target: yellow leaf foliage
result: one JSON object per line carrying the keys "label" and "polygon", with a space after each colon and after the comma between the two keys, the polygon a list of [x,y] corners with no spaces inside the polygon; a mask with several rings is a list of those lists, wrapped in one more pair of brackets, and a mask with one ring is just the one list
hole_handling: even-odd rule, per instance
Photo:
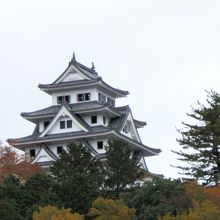
{"label": "yellow leaf foliage", "polygon": [[44,207],[40,207],[39,210],[33,213],[33,220],[83,220],[84,218],[83,216],[78,214],[79,213],[71,213],[71,209],[67,209],[61,208],[63,209],[58,209],[57,207],[48,205],[49,206]]}
{"label": "yellow leaf foliage", "polygon": [[129,220],[133,219],[135,213],[135,209],[131,208],[128,208],[122,201],[118,200],[107,199],[101,198],[99,198],[95,200],[92,205],[92,208],[90,208],[88,216],[94,218],[92,219],[101,220]]}
{"label": "yellow leaf foliage", "polygon": [[175,216],[175,217],[168,214],[161,218],[158,219],[161,220],[219,220],[220,216],[220,211],[217,206],[214,205],[211,201],[207,200],[201,203],[202,204],[196,203],[194,204],[194,208],[189,210],[188,212],[183,212],[185,213]]}

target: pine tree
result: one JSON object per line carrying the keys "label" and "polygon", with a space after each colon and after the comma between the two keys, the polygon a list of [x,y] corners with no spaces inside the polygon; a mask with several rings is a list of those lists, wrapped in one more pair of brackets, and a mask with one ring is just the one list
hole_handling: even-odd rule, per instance
{"label": "pine tree", "polygon": [[62,151],[58,160],[54,164],[51,168],[51,172],[54,178],[57,183],[55,190],[58,198],[60,207],[71,208],[73,212],[78,212],[82,214],[85,214],[91,205],[93,201],[99,194],[102,179],[100,170],[99,163],[91,154],[88,149],[81,143],[71,143],[73,144],[67,145],[67,149]]}
{"label": "pine tree", "polygon": [[132,153],[130,149],[130,146],[125,142],[117,139],[113,139],[115,140],[109,142],[108,146],[106,148],[106,160],[104,164],[104,168],[105,180],[104,184],[105,188],[106,191],[111,194],[113,198],[119,198],[119,194],[127,189],[127,187],[131,188],[131,186],[135,184],[135,181],[139,178],[142,173],[137,161],[135,157],[131,157]]}
{"label": "pine tree", "polygon": [[209,91],[211,92],[207,92],[207,101],[208,105],[206,106],[198,102],[198,109],[192,109],[192,114],[186,114],[197,122],[194,124],[183,123],[185,130],[178,130],[182,137],[179,139],[177,139],[178,143],[183,147],[183,150],[177,151],[173,151],[180,156],[179,160],[187,162],[189,166],[178,166],[178,168],[182,169],[184,174],[194,176],[197,180],[201,180],[204,184],[217,183],[220,181],[220,94],[213,91]]}

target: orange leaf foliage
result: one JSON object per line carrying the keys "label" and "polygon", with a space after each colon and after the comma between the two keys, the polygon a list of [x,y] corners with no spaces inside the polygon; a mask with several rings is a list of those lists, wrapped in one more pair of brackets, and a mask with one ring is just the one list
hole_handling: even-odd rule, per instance
{"label": "orange leaf foliage", "polygon": [[25,179],[41,170],[39,166],[36,164],[32,164],[31,161],[24,157],[24,155],[20,155],[11,147],[8,146],[4,147],[0,147],[0,183],[3,182],[4,178],[9,175],[15,175],[24,180]]}
{"label": "orange leaf foliage", "polygon": [[204,191],[212,202],[219,206],[220,208],[220,185],[215,186],[207,187],[204,189]]}

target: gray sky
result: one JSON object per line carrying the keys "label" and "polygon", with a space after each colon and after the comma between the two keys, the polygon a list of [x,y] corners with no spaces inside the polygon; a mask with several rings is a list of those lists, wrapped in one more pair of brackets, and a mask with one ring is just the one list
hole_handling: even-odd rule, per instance
{"label": "gray sky", "polygon": [[175,128],[182,128],[181,121],[187,121],[186,113],[191,111],[190,105],[195,106],[198,99],[203,103],[206,97],[205,90],[213,89],[219,93],[220,69],[220,1],[205,0],[125,0],[46,0],[31,1],[27,0],[0,0],[0,93],[1,103],[0,126],[0,138],[4,139],[25,136],[31,134],[34,125],[20,117],[20,112],[27,112],[49,106],[51,102],[50,96],[36,88],[39,83],[50,83],[58,77],[66,68],[74,50],[77,60],[88,66],[94,61],[96,69],[106,82],[115,87],[130,91],[128,98],[120,99],[118,104],[129,104],[133,110],[133,114],[136,119],[147,121],[148,125],[144,129],[140,129],[140,134],[144,143],[151,147],[161,148],[162,152],[159,156],[147,158],[147,163],[150,171],[163,174],[167,177],[177,177],[177,170],[170,167],[170,164],[178,164],[171,150],[179,149],[176,139],[178,135]]}

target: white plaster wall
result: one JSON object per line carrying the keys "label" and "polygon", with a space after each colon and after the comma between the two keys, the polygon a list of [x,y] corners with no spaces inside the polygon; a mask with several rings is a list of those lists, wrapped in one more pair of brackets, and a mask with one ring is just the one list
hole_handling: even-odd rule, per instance
{"label": "white plaster wall", "polygon": [[[115,98],[97,89],[97,95],[99,93],[103,94],[104,96],[106,96],[106,102],[107,102],[107,98],[110,98],[113,99],[115,101],[116,99]],[[97,97],[98,98],[98,97]],[[97,100],[98,100],[98,99]]]}
{"label": "white plaster wall", "polygon": [[40,122],[39,125],[39,132],[43,132],[44,130],[44,122]]}
{"label": "white plaster wall", "polygon": [[62,143],[59,143],[55,144],[48,144],[47,146],[55,155],[59,156],[59,154],[57,154],[57,147],[59,146],[63,146],[64,149],[66,149],[66,144]]}
{"label": "white plaster wall", "polygon": [[36,156],[39,152],[41,147],[39,146],[32,147],[32,146],[29,147],[28,145],[25,149],[25,156],[30,157],[30,151],[31,149],[35,149],[35,154]]}
{"label": "white plaster wall", "polygon": [[97,115],[97,123],[92,124],[91,121],[91,117],[96,115],[97,114],[93,114],[89,116],[88,115],[84,116],[82,116],[83,120],[90,126],[97,126],[102,125],[107,126],[109,122],[109,118],[105,117],[106,119],[106,124],[103,124],[103,115]]}
{"label": "white plaster wall", "polygon": [[52,93],[52,105],[57,105],[57,97],[60,96],[65,96],[70,95],[70,103],[81,103],[83,102],[78,102],[77,99],[77,94],[84,93],[90,93],[90,101],[93,101],[98,100],[98,94],[96,89],[87,89],[83,90],[78,90],[74,91],[72,90],[60,92],[56,92]]}
{"label": "white plaster wall", "polygon": [[72,71],[68,73],[66,77],[62,80],[62,82],[66,82],[73,81],[82,80],[86,78],[80,74],[73,71]]}
{"label": "white plaster wall", "polygon": [[72,122],[72,128],[70,128],[60,129],[60,121],[72,120],[72,119],[66,116],[64,117],[60,117],[52,127],[49,131],[48,134],[54,134],[67,132],[71,132],[82,131],[82,128],[79,126],[73,121]]}
{"label": "white plaster wall", "polygon": [[[108,142],[108,140],[106,139],[98,139],[96,140],[90,140],[88,141],[93,148],[99,153],[105,153],[106,151],[105,150],[105,146],[107,146]],[[103,144],[104,148],[100,150],[101,149],[97,149],[97,142],[100,142],[98,141],[103,141]]]}
{"label": "white plaster wall", "polygon": [[130,132],[126,133],[122,130],[124,129],[122,129],[121,133],[126,136],[128,137],[136,140],[139,141],[134,129],[137,129],[133,126],[132,125],[133,119],[131,114],[129,114],[127,120],[131,122]]}

